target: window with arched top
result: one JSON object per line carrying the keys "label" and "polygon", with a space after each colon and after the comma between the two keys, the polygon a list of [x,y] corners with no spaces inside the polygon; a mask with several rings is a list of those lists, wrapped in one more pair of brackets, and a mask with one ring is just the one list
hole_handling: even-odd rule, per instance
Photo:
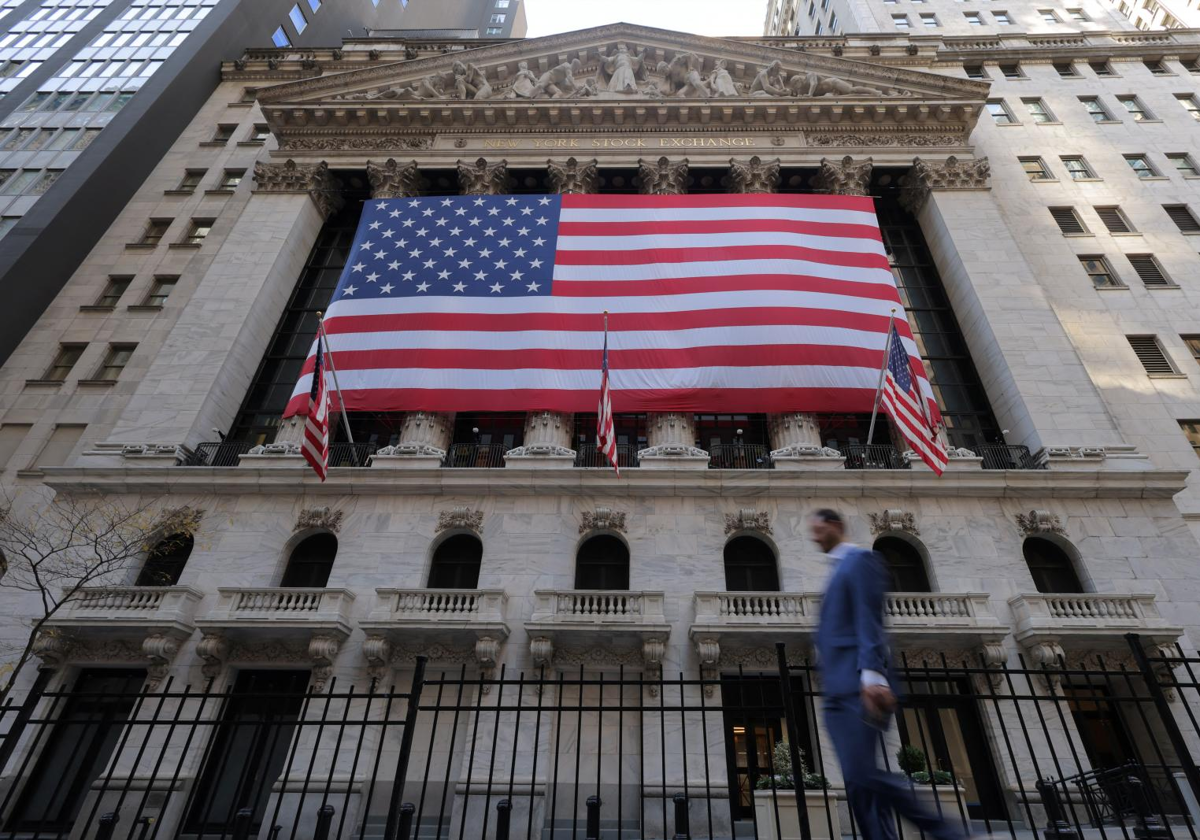
{"label": "window with arched top", "polygon": [[776,557],[770,546],[760,539],[752,536],[740,536],[729,541],[724,548],[724,560],[726,591],[780,591],[780,584]]}
{"label": "window with arched top", "polygon": [[148,553],[147,558],[135,582],[135,586],[176,586],[194,546],[194,537],[189,534],[174,534],[163,539]]}
{"label": "window with arched top", "polygon": [[337,539],[332,533],[322,532],[310,536],[304,539],[293,548],[280,583],[280,587],[326,587],[337,552]]}
{"label": "window with arched top", "polygon": [[624,542],[615,536],[602,534],[589,538],[578,548],[576,562],[575,589],[584,590],[629,590],[629,571],[630,558],[628,549]]}
{"label": "window with arched top", "polygon": [[911,543],[899,537],[891,536],[883,536],[875,541],[873,548],[883,556],[890,576],[889,592],[932,592],[932,587],[925,561],[919,549]]}
{"label": "window with arched top", "polygon": [[476,589],[478,585],[482,554],[482,545],[479,539],[469,534],[456,534],[444,540],[434,551],[428,581],[428,589]]}
{"label": "window with arched top", "polygon": [[1051,540],[1040,537],[1028,537],[1023,543],[1023,553],[1038,592],[1053,594],[1074,594],[1086,592],[1074,562],[1063,548]]}

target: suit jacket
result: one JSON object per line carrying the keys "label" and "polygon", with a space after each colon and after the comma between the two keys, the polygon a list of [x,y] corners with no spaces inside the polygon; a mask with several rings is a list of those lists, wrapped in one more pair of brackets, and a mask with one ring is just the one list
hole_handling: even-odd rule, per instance
{"label": "suit jacket", "polygon": [[825,691],[830,696],[857,696],[861,689],[861,671],[869,669],[888,676],[889,647],[883,623],[884,598],[888,583],[884,562],[878,553],[860,548],[851,548],[848,554],[840,559],[830,578],[821,604],[816,644]]}

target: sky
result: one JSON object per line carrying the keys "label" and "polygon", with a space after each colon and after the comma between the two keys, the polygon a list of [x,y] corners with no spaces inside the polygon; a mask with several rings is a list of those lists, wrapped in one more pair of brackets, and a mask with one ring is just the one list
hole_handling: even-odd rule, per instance
{"label": "sky", "polygon": [[528,37],[537,37],[612,23],[619,21],[710,36],[761,35],[768,0],[525,0],[526,12],[529,25]]}

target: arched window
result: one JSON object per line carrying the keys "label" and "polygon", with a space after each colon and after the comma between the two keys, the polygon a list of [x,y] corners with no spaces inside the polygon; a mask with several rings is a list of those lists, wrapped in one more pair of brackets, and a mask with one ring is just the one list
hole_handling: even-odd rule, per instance
{"label": "arched window", "polygon": [[280,587],[326,587],[337,551],[337,539],[333,534],[324,532],[309,536],[296,545],[291,554]]}
{"label": "arched window", "polygon": [[135,582],[135,586],[176,586],[194,546],[194,537],[189,534],[174,534],[162,540],[149,552],[146,560]]}
{"label": "arched window", "polygon": [[884,536],[875,541],[873,548],[883,556],[891,578],[889,592],[931,592],[932,588],[925,563],[920,551],[913,545],[900,537]]}
{"label": "arched window", "polygon": [[1039,537],[1029,537],[1023,543],[1023,553],[1038,592],[1064,594],[1083,593],[1085,589],[1074,564],[1065,550],[1050,540]]}
{"label": "arched window", "polygon": [[615,536],[607,535],[596,535],[585,541],[579,548],[577,554],[575,588],[581,590],[629,590],[629,551],[625,544]]}
{"label": "arched window", "polygon": [[482,545],[479,539],[469,534],[458,534],[450,537],[441,543],[434,552],[428,583],[429,589],[477,589],[482,555]]}
{"label": "arched window", "polygon": [[724,548],[724,560],[726,587],[727,591],[780,591],[780,586],[778,570],[774,552],[764,541],[751,536],[740,536],[729,541]]}

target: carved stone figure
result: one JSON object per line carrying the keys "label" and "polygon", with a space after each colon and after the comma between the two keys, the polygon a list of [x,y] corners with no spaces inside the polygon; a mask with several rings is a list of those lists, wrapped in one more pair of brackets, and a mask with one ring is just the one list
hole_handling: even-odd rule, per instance
{"label": "carved stone figure", "polygon": [[788,84],[780,61],[776,60],[766,67],[760,70],[751,84],[750,95],[754,97],[784,97],[789,95]]}
{"label": "carved stone figure", "polygon": [[877,88],[855,84],[833,76],[822,76],[811,72],[802,78],[798,74],[791,79],[789,87],[794,95],[812,97],[831,95],[841,96],[860,95],[883,96],[885,91]]}
{"label": "carved stone figure", "polygon": [[746,161],[730,160],[730,180],[731,192],[746,194],[774,193],[779,189],[781,163],[779,159],[772,161],[764,161],[757,155]]}
{"label": "carved stone figure", "polygon": [[445,98],[444,85],[442,78],[436,75],[430,75],[419,80],[414,85],[393,87],[380,90],[349,94],[338,98],[357,101],[389,100],[394,101],[409,101],[427,99]]}
{"label": "carved stone figure", "polygon": [[510,88],[510,98],[533,98],[538,84],[538,78],[533,72],[529,70],[527,62],[523,61],[518,64],[518,70]]}
{"label": "carved stone figure", "polygon": [[719,59],[707,82],[714,97],[736,97],[740,95],[736,84],[728,71],[726,59]]}
{"label": "carved stone figure", "polygon": [[415,160],[402,164],[393,159],[389,159],[383,165],[368,160],[367,167],[368,178],[372,187],[372,197],[379,199],[401,198],[419,195],[424,184]]}
{"label": "carved stone figure", "polygon": [[682,53],[675,56],[670,63],[660,62],[657,70],[664,75],[664,82],[658,87],[662,95],[686,97],[708,97],[713,95],[708,83],[701,73],[703,62],[699,57],[692,53]]}
{"label": "carved stone figure", "polygon": [[735,514],[725,514],[725,534],[729,535],[737,532],[750,530],[759,532],[768,535],[773,535],[768,513],[749,508],[742,508]]}
{"label": "carved stone figure", "polygon": [[589,162],[581,162],[572,157],[563,162],[547,160],[547,170],[554,192],[561,194],[589,194],[598,192],[598,162],[594,159]]}
{"label": "carved stone figure", "polygon": [[638,80],[645,77],[645,62],[642,53],[631,55],[624,44],[619,44],[615,53],[609,57],[603,51],[599,53],[601,79],[606,89],[611,92],[629,94],[638,92]]}
{"label": "carved stone figure", "polygon": [[455,61],[452,69],[455,97],[464,100],[470,99],[481,100],[490,98],[493,93],[493,89],[483,72],[474,64]]}
{"label": "carved stone figure", "polygon": [[687,160],[673,162],[666,157],[662,157],[653,162],[639,160],[639,175],[641,183],[641,193],[649,195],[681,195],[687,192],[686,184],[689,165]]}
{"label": "carved stone figure", "polygon": [[508,192],[512,180],[507,171],[507,161],[502,160],[491,164],[485,158],[480,158],[473,164],[459,162],[458,167],[460,190],[463,195],[501,195]]}
{"label": "carved stone figure", "polygon": [[539,79],[530,98],[564,98],[575,93],[579,86],[573,76],[583,68],[579,59],[574,59],[569,62],[565,62],[549,69]]}

